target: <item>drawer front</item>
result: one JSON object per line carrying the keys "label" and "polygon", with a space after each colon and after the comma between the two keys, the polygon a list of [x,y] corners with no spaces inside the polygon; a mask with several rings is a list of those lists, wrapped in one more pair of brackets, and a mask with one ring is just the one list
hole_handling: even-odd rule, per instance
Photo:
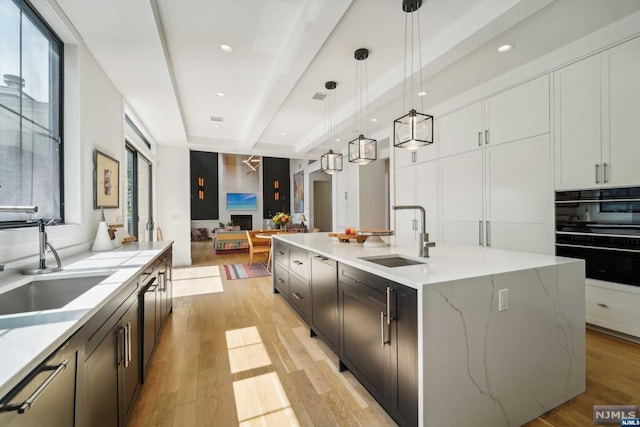
{"label": "drawer front", "polygon": [[276,263],[280,263],[287,268],[289,264],[289,246],[285,243],[277,239],[273,239],[273,256]]}
{"label": "drawer front", "polygon": [[291,295],[290,300],[292,305],[304,319],[308,323],[309,323],[311,308],[309,284],[302,281],[294,275],[289,276],[290,291]]}
{"label": "drawer front", "polygon": [[290,248],[290,253],[289,270],[297,274],[302,279],[308,282],[310,273],[309,262],[309,252],[307,251],[295,248]]}
{"label": "drawer front", "polygon": [[290,299],[289,273],[287,268],[276,262],[273,266],[273,273],[274,287],[286,300]]}
{"label": "drawer front", "polygon": [[631,335],[640,337],[640,312],[637,308],[640,307],[640,294],[633,293],[615,290],[591,285],[586,285],[586,321],[589,323]]}
{"label": "drawer front", "polygon": [[[389,285],[389,281],[383,278],[366,272],[344,264],[339,264],[338,269],[338,281],[353,286],[358,287],[363,285],[373,289],[374,290],[379,292],[372,293],[379,296],[381,291],[385,296],[386,295],[386,289]],[[379,301],[386,304],[386,296]]]}

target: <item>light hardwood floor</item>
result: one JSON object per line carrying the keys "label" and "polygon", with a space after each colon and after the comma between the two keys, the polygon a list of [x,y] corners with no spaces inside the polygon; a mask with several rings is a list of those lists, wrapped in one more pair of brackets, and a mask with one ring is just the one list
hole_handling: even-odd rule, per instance
{"label": "light hardwood floor", "polygon": [[[197,266],[220,266],[220,279],[214,279],[221,286],[211,286],[212,292],[175,298],[173,312],[159,339],[147,381],[140,388],[129,426],[218,426],[257,425],[282,426],[287,425],[316,426],[379,426],[396,425],[349,372],[339,373],[337,357],[318,339],[308,337],[308,328],[280,296],[271,293],[271,277],[228,281],[221,265],[247,262],[248,254],[213,255],[211,241],[192,243],[192,261]],[[592,331],[587,330],[587,391],[583,394],[526,425],[532,427],[592,425],[592,407],[596,404],[625,404],[640,405],[640,346]],[[188,291],[193,282],[177,283]],[[203,274],[210,274],[210,269],[205,269]]]}

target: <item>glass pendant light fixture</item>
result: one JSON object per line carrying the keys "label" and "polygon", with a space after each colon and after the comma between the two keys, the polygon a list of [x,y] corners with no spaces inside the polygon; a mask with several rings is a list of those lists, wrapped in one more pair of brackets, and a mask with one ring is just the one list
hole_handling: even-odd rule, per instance
{"label": "glass pendant light fixture", "polygon": [[[409,112],[394,121],[394,146],[414,151],[423,146],[433,144],[433,116],[416,111],[414,104],[414,93],[424,93],[423,87],[420,35],[420,20],[417,12],[422,5],[422,0],[402,0],[402,9],[405,13],[404,79],[403,84],[403,108],[406,108],[407,83],[410,83],[409,94]],[[417,44],[419,91],[414,87],[414,60],[416,56],[414,46],[414,32],[417,36]],[[424,97],[420,95],[420,110],[424,110],[423,101]],[[414,23],[417,22],[417,29],[414,31]]]}
{"label": "glass pendant light fixture", "polygon": [[343,158],[342,154],[334,152],[332,148],[334,136],[335,120],[335,111],[336,107],[335,90],[338,84],[334,81],[329,81],[325,83],[325,87],[328,91],[328,95],[326,101],[326,123],[329,142],[329,151],[321,156],[321,171],[331,175],[332,175],[343,170]]}
{"label": "glass pendant light fixture", "polygon": [[365,61],[369,55],[369,51],[363,47],[354,51],[354,57],[356,61],[355,95],[354,102],[354,130],[359,130],[359,136],[355,139],[349,142],[348,147],[349,162],[361,165],[365,165],[377,159],[377,140],[364,137],[365,130],[363,123],[363,119],[368,116],[368,90],[368,69]]}

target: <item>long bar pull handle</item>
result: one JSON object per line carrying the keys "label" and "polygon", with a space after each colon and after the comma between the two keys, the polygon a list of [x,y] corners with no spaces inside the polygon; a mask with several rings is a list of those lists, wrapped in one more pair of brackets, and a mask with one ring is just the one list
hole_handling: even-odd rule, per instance
{"label": "long bar pull handle", "polygon": [[395,291],[391,287],[387,287],[386,290],[387,317],[387,325],[391,325],[391,321],[395,319],[395,309],[396,305],[395,296]]}
{"label": "long bar pull handle", "polygon": [[600,183],[599,174],[599,164],[595,164],[595,183],[598,184]]}
{"label": "long bar pull handle", "polygon": [[483,230],[482,224],[482,220],[480,220],[478,221],[479,225],[478,233],[479,237],[479,245],[482,246],[483,246],[483,238],[482,234]]}
{"label": "long bar pull handle", "polygon": [[487,128],[485,131],[485,144],[489,144],[489,131]]}
{"label": "long bar pull handle", "polygon": [[486,221],[486,235],[485,239],[486,243],[486,246],[489,247],[491,246],[490,237],[490,221]]}
{"label": "long bar pull handle", "polygon": [[298,300],[302,300],[304,298],[302,297],[298,294],[299,293],[294,292],[292,295]]}
{"label": "long bar pull handle", "polygon": [[127,335],[127,362],[124,367],[128,367],[132,359],[132,350],[131,329],[132,327],[131,322],[128,322],[126,327]]}
{"label": "long bar pull handle", "polygon": [[67,366],[70,360],[65,360],[56,366],[46,366],[43,370],[52,370],[53,372],[24,402],[20,404],[7,406],[0,408],[0,412],[11,411],[17,410],[18,414],[22,414],[29,410],[44,391]]}
{"label": "long bar pull handle", "polygon": [[608,165],[607,163],[603,163],[603,181],[604,183],[608,183]]}
{"label": "long bar pull handle", "polygon": [[480,130],[478,133],[478,146],[481,146],[482,144],[482,133]]}
{"label": "long bar pull handle", "polygon": [[128,346],[129,348],[128,333],[128,328],[129,324],[128,324],[124,326],[123,331],[123,344],[124,342],[123,351],[123,355],[124,365],[126,369],[129,365],[128,355],[129,353]]}
{"label": "long bar pull handle", "polygon": [[604,303],[597,303],[598,306],[604,308],[608,308],[608,305]]}
{"label": "long bar pull handle", "polygon": [[381,347],[384,347],[387,342],[385,339],[385,322],[384,317],[385,319],[385,313],[383,312],[380,313],[381,337]]}

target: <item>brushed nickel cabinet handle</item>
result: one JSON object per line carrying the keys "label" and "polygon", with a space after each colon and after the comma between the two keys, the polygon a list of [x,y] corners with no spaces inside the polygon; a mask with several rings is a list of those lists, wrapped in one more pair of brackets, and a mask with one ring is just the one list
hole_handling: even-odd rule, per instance
{"label": "brushed nickel cabinet handle", "polygon": [[603,303],[597,303],[598,306],[604,308],[609,308],[609,306],[607,304]]}
{"label": "brushed nickel cabinet handle", "polygon": [[132,359],[132,349],[131,330],[131,326],[132,328],[131,322],[127,322],[127,344],[128,342],[127,349],[127,362],[125,366],[128,367]]}
{"label": "brushed nickel cabinet handle", "polygon": [[482,224],[482,220],[479,220],[478,223],[479,223],[479,227],[478,231],[479,235],[479,245],[482,246],[483,246],[483,242],[482,233],[483,229]]}
{"label": "brushed nickel cabinet handle", "polygon": [[67,366],[69,362],[69,359],[62,361],[58,366],[51,366],[47,365],[42,368],[42,371],[50,370],[54,372],[23,402],[13,405],[7,405],[0,408],[0,413],[3,412],[16,411],[20,414],[22,414],[29,410],[44,391]]}
{"label": "brushed nickel cabinet handle", "polygon": [[598,184],[600,183],[599,174],[599,164],[595,164],[595,183]]}
{"label": "brushed nickel cabinet handle", "polygon": [[608,183],[608,165],[607,163],[603,163],[603,181],[604,183]]}
{"label": "brushed nickel cabinet handle", "polygon": [[489,131],[487,128],[485,131],[485,144],[489,144]]}
{"label": "brushed nickel cabinet handle", "polygon": [[485,235],[486,246],[489,247],[491,246],[490,237],[490,221],[486,221],[486,237]]}
{"label": "brushed nickel cabinet handle", "polygon": [[480,130],[478,133],[478,146],[481,146],[482,144],[482,133]]}
{"label": "brushed nickel cabinet handle", "polygon": [[298,300],[302,300],[304,298],[298,294],[299,293],[294,292],[292,295]]}
{"label": "brushed nickel cabinet handle", "polygon": [[385,336],[384,338],[385,320],[384,322],[385,313],[383,312],[380,313],[381,331],[381,347],[384,347],[386,343]]}

